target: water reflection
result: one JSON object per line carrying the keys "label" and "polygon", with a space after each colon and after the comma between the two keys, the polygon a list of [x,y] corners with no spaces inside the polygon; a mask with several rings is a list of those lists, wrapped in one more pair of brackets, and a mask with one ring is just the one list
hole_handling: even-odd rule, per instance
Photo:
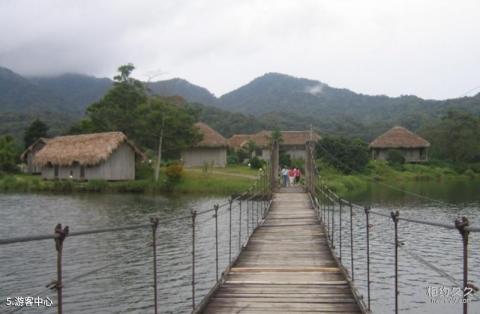
{"label": "water reflection", "polygon": [[[57,221],[70,226],[72,231],[146,223],[154,216],[163,219],[179,218],[159,226],[158,239],[159,302],[161,313],[188,313],[191,308],[191,220],[187,217],[192,209],[204,210],[225,202],[225,198],[211,197],[173,197],[138,195],[106,195],[100,194],[56,195],[8,194],[0,196],[0,237],[7,237],[51,233]],[[143,313],[153,310],[151,231],[146,229],[67,238],[65,245],[64,263],[65,291],[65,312],[70,313]],[[366,191],[351,193],[348,197],[361,204],[372,204],[379,211],[389,214],[392,209],[400,210],[402,216],[451,223],[459,215],[467,215],[473,224],[480,226],[479,209],[480,200],[479,181],[461,182],[430,182],[404,183],[398,187],[458,205],[454,207],[431,202],[378,185],[370,185]],[[55,253],[53,241],[38,242],[2,246],[0,250],[0,301],[9,296],[24,296],[45,290],[44,286],[55,278]],[[401,223],[399,227],[400,236],[407,249],[416,253],[461,281],[461,246],[459,233],[431,227]],[[453,286],[450,281],[411,257],[406,250],[400,250],[400,305],[402,313],[458,313],[461,305],[431,304],[426,295],[426,287],[436,285]],[[388,218],[372,216],[371,246],[372,258],[372,303],[375,313],[391,313],[393,308],[393,224]],[[215,282],[215,262],[214,223],[211,213],[198,216],[197,241],[197,303]],[[356,283],[365,295],[365,230],[364,213],[360,210],[355,212],[354,237]],[[476,285],[480,286],[480,234],[472,234],[470,250],[470,277]],[[220,270],[228,264],[228,211],[222,210],[219,215],[220,237]],[[232,211],[233,256],[238,252],[239,234],[244,238],[247,231],[245,206],[240,225],[238,203]],[[343,219],[343,258],[349,266],[349,220]],[[480,302],[470,304],[470,313],[480,312]],[[88,273],[102,266],[106,267],[85,277],[75,278],[80,274]],[[55,298],[51,291],[41,292],[41,296]],[[41,313],[55,313],[55,308],[49,308]],[[5,312],[0,304],[0,312]],[[338,236],[338,218],[336,224]]]}

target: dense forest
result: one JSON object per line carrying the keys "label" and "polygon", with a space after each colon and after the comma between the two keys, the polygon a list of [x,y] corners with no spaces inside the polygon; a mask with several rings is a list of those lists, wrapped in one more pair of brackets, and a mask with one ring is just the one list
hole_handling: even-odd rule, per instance
{"label": "dense forest", "polygon": [[[440,123],[450,110],[464,111],[476,116],[480,114],[480,95],[439,101],[422,99],[415,96],[392,97],[363,95],[344,89],[333,88],[319,81],[304,79],[276,73],[268,73],[237,89],[218,98],[206,89],[180,79],[143,83],[147,94],[167,97],[180,96],[198,120],[205,122],[227,137],[235,133],[250,133],[265,129],[303,130],[312,127],[323,134],[359,137],[368,142],[394,125],[400,125],[426,135],[428,127]],[[114,80],[75,74],[68,74],[55,77],[45,77],[25,78],[5,68],[0,68],[0,134],[10,134],[20,141],[27,126],[38,117],[49,126],[50,135],[65,133],[72,125],[84,117],[88,106],[100,100],[115,84]]]}

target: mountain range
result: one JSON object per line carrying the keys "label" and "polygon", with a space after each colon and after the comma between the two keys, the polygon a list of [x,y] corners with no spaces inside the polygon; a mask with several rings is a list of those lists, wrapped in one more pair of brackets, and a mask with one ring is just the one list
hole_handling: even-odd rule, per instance
{"label": "mountain range", "polygon": [[[245,85],[220,97],[215,97],[209,90],[179,78],[147,83],[148,88],[152,93],[163,96],[180,96],[192,104],[198,114],[199,118],[227,136],[237,133],[247,133],[265,129],[281,128],[287,130],[303,130],[312,127],[323,133],[356,136],[369,140],[394,125],[402,125],[415,131],[426,127],[433,121],[437,120],[449,110],[454,109],[465,110],[476,115],[480,114],[480,93],[472,97],[466,97],[444,100],[427,100],[414,96],[389,97],[364,95],[345,89],[335,88],[319,81],[295,77],[278,73],[267,73]],[[0,67],[0,134],[10,133],[18,136],[34,118],[41,118],[50,126],[52,134],[62,133],[73,123],[82,117],[88,105],[100,99],[113,84],[111,79],[75,74],[67,74],[51,77],[24,77],[6,68]]]}

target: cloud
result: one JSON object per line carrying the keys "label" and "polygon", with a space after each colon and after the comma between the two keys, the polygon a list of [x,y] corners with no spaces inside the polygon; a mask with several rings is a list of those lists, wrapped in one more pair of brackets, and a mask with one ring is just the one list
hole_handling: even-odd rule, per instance
{"label": "cloud", "polygon": [[158,78],[181,77],[208,88],[219,95],[229,91],[266,72],[279,72],[320,80],[332,86],[345,87],[362,93],[391,95],[412,94],[434,98],[454,97],[480,84],[480,42],[475,40],[480,32],[479,16],[480,2],[473,0],[459,0],[454,3],[444,0],[395,0],[391,1],[317,0],[290,1],[284,0],[233,1],[229,0],[150,0],[128,1],[105,0],[101,1],[25,0],[8,1],[0,0],[0,64],[26,75],[55,74],[65,72],[78,72],[111,77],[120,64],[131,62],[137,66],[136,75],[146,79],[146,73],[155,71],[169,74]]}
{"label": "cloud", "polygon": [[324,86],[323,84],[319,84],[311,86],[305,88],[305,92],[311,94],[315,96],[318,96],[322,94]]}

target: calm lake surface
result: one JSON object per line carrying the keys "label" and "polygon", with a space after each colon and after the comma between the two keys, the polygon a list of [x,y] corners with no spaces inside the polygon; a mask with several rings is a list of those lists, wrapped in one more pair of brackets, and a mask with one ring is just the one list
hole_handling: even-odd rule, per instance
{"label": "calm lake surface", "polygon": [[[214,204],[225,204],[228,199],[221,197],[169,197],[126,194],[122,195],[86,194],[68,195],[26,194],[0,194],[0,238],[52,233],[57,222],[70,226],[71,232],[90,229],[149,223],[150,217],[158,217],[162,220],[179,218],[159,225],[157,245],[160,312],[165,313],[188,313],[191,308],[191,242],[191,209],[202,211],[212,208]],[[64,308],[66,313],[152,313],[153,295],[151,228],[66,238],[64,245]],[[401,222],[399,226],[400,238],[405,244],[400,251],[400,305],[402,313],[459,313],[461,304],[444,304],[442,299],[438,298],[440,304],[432,303],[427,293],[427,287],[457,288],[462,279],[462,247],[460,234],[456,231]],[[372,185],[365,191],[348,195],[352,200],[362,205],[369,204],[379,212],[389,213],[393,210],[400,210],[400,216],[449,223],[459,216],[468,216],[472,225],[480,226],[480,181],[461,182],[418,182],[396,187],[441,200],[444,204],[423,199],[378,185]],[[56,295],[44,287],[56,277],[56,254],[53,240],[41,241],[0,246],[0,302],[5,302],[7,297],[32,296],[50,297],[56,304]],[[393,257],[393,224],[390,219],[371,215],[371,249],[372,306],[375,313],[391,313],[393,308]],[[211,212],[197,216],[196,273],[196,303],[200,301],[215,281],[215,263],[214,220]],[[362,210],[355,210],[354,223],[355,274],[356,284],[366,298],[365,283],[365,216]],[[229,232],[229,212],[227,206],[219,209],[220,270],[228,264]],[[480,234],[472,233],[470,237],[470,280],[480,286]],[[236,255],[240,241],[244,240],[247,230],[245,204],[242,209],[241,237],[239,242],[239,207],[237,202],[232,211],[232,256]],[[342,230],[342,256],[346,265],[350,266],[349,227],[345,210]],[[440,269],[453,278],[438,273],[410,255],[412,253]],[[55,313],[56,309],[52,307],[36,310],[25,308],[17,312]],[[471,300],[470,313],[480,313],[480,301]],[[11,313],[15,308],[1,304],[0,313]],[[338,218],[336,217],[336,241],[338,241]]]}

